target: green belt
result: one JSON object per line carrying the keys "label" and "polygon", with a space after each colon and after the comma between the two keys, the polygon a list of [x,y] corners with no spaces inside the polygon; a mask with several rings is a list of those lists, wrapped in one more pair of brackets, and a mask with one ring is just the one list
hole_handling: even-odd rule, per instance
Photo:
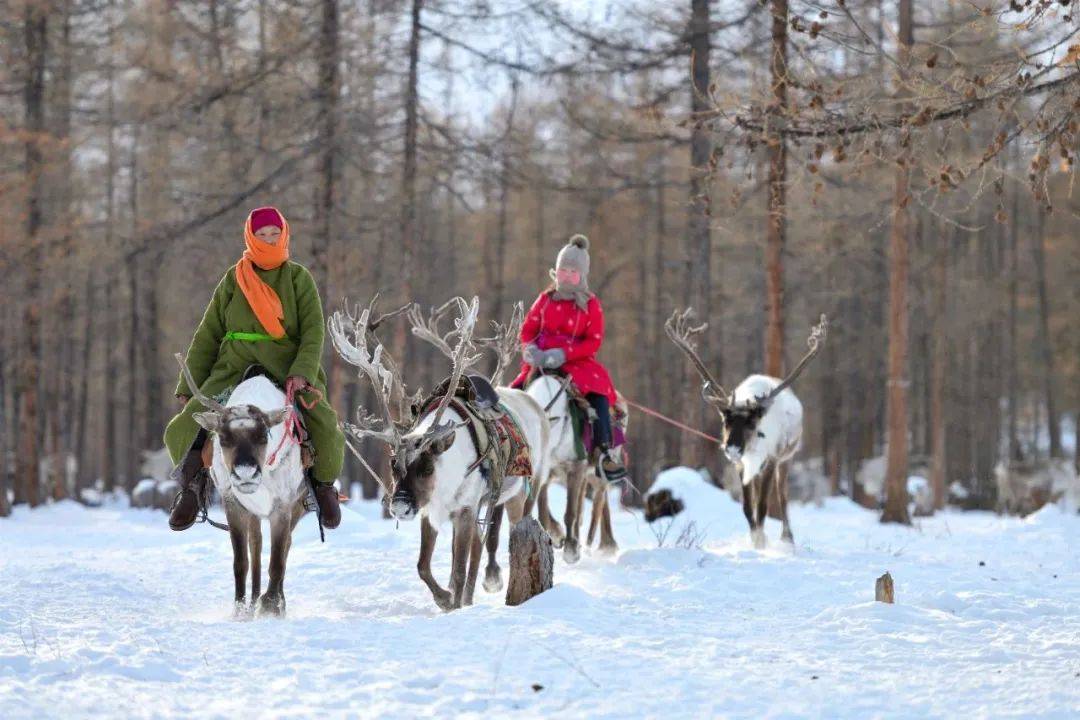
{"label": "green belt", "polygon": [[235,340],[252,342],[271,341],[279,339],[265,333],[249,332],[229,331],[224,335],[224,340]]}

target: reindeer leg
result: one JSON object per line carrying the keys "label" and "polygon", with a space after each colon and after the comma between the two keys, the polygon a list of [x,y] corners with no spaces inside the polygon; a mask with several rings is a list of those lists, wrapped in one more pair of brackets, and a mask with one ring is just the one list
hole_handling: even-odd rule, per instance
{"label": "reindeer leg", "polygon": [[254,515],[250,515],[248,525],[248,545],[250,558],[251,576],[251,603],[253,608],[260,596],[261,590],[261,564],[262,542],[262,531],[260,518]]}
{"label": "reindeer leg", "polygon": [[247,529],[247,520],[246,513],[235,502],[227,501],[225,504],[226,514],[233,553],[233,560],[235,617],[239,618],[243,617],[243,606],[245,601],[248,566]]}
{"label": "reindeer leg", "polygon": [[472,536],[475,531],[474,526],[474,515],[471,509],[466,508],[459,511],[453,519],[454,527],[451,580],[452,609],[461,608],[464,600],[467,577],[467,567],[472,545]]}
{"label": "reindeer leg", "polygon": [[615,555],[618,551],[618,545],[614,538],[612,526],[612,508],[607,488],[603,487],[599,490],[603,499],[603,504],[600,522],[600,541],[599,550],[602,555]]}
{"label": "reindeer leg", "polygon": [[269,567],[269,579],[267,591],[260,599],[259,613],[283,617],[285,613],[285,601],[283,587],[287,558],[291,545],[291,534],[294,524],[292,510],[277,509],[270,517],[271,549]]}
{"label": "reindeer leg", "polygon": [[506,502],[503,507],[510,522],[511,529],[527,514],[524,510],[525,500],[523,493],[515,496]]}
{"label": "reindeer leg", "polygon": [[[547,531],[553,542],[554,548],[562,548],[565,543],[565,534],[563,529],[551,514],[548,499],[548,490],[550,480],[542,486],[539,492],[538,503],[538,519],[542,527]],[[529,514],[528,507],[526,514]]]}
{"label": "reindeer leg", "polygon": [[580,518],[583,504],[585,484],[585,463],[576,463],[567,478],[567,501],[564,519],[566,531],[566,537],[563,549],[564,559],[569,563],[576,563],[580,558],[580,542],[579,538],[580,524]]}
{"label": "reindeer leg", "polygon": [[782,541],[793,544],[794,542],[788,515],[788,478],[790,467],[790,461],[787,461],[777,466],[775,481],[779,504],[780,513],[783,526],[782,535]]}
{"label": "reindeer leg", "polygon": [[474,520],[467,534],[471,536],[470,549],[468,556],[468,571],[465,585],[463,601],[463,606],[472,606],[480,563],[483,552],[483,540],[475,522],[475,515]]}
{"label": "reindeer leg", "polygon": [[487,531],[486,547],[488,554],[488,561],[485,571],[485,579],[482,585],[485,591],[491,593],[499,592],[503,587],[500,568],[497,561],[497,551],[499,543],[501,526],[505,510],[503,506],[499,506],[494,510],[491,527]]}
{"label": "reindeer leg", "polygon": [[756,489],[756,495],[755,500],[756,504],[755,521],[756,528],[752,533],[752,539],[755,548],[760,549],[766,547],[767,541],[764,530],[765,520],[767,516],[768,500],[771,489],[774,466],[770,461],[760,472],[754,482]]}
{"label": "reindeer leg", "polygon": [[602,516],[606,495],[603,491],[598,488],[595,484],[591,483],[593,486],[590,523],[585,546],[592,547],[599,525],[600,517]]}
{"label": "reindeer leg", "polygon": [[420,553],[417,564],[417,570],[419,575],[431,592],[434,600],[440,609],[447,611],[452,609],[451,595],[438,584],[431,571],[431,561],[437,538],[438,532],[431,524],[427,517],[421,519],[421,536]]}
{"label": "reindeer leg", "polygon": [[748,484],[742,484],[741,488],[742,492],[742,502],[744,514],[753,538],[755,527],[754,503],[753,499],[754,481]]}

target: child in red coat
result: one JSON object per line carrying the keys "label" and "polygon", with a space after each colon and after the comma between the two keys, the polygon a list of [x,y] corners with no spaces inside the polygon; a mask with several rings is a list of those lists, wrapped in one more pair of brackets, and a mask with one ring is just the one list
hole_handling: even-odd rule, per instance
{"label": "child in red coat", "polygon": [[626,477],[626,470],[609,452],[612,441],[611,407],[616,401],[616,393],[607,370],[596,358],[604,337],[604,319],[600,301],[588,288],[587,278],[590,264],[587,238],[580,234],[572,237],[558,255],[555,269],[551,273],[555,285],[541,293],[530,309],[523,323],[520,336],[524,361],[521,372],[511,385],[520,388],[526,384],[534,368],[561,369],[569,376],[577,389],[585,395],[596,412],[593,435],[601,453],[601,469],[609,481],[615,482]]}

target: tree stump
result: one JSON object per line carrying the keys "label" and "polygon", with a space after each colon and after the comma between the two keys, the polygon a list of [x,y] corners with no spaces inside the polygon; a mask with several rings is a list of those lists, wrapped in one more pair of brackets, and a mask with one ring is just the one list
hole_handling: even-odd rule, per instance
{"label": "tree stump", "polygon": [[875,601],[894,604],[894,585],[893,580],[890,574],[887,572],[877,579],[875,585]]}
{"label": "tree stump", "polygon": [[553,584],[554,551],[551,538],[534,517],[525,517],[514,526],[510,534],[509,546],[510,560],[509,578],[505,604],[512,606],[518,605],[551,588]]}

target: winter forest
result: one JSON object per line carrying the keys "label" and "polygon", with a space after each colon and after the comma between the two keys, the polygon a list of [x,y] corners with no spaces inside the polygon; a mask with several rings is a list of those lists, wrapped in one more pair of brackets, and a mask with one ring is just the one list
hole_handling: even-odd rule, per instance
{"label": "winter forest", "polygon": [[[216,717],[256,711],[272,716],[763,717],[1071,717],[1080,705],[1080,441],[1080,188],[1080,1],[1054,0],[0,0],[0,375],[0,715],[7,717]],[[226,399],[195,397],[219,422],[207,437],[208,514],[231,528],[169,530],[178,484],[162,435],[180,408],[176,353],[186,353],[220,281],[243,254],[250,210],[278,207],[291,260],[307,267],[321,296],[325,401],[346,426],[340,528],[304,489],[293,525],[245,503],[214,472],[238,473]],[[510,319],[550,287],[563,293],[556,257],[575,233],[587,236],[588,289],[603,303],[601,363],[626,409],[625,480],[607,483],[603,449],[560,461],[558,419],[572,429],[574,381],[575,352],[563,353],[569,391],[495,390],[528,446],[532,475],[515,476],[495,447],[488,466],[470,421],[495,429],[434,392],[434,423],[407,401],[465,368],[509,384],[529,347]],[[742,440],[740,381],[755,374],[781,379],[796,371],[790,386],[756,405]],[[288,448],[290,432],[271,422],[257,447]],[[490,559],[472,596],[482,544]],[[435,463],[428,476],[409,465],[420,455]],[[776,420],[793,397],[800,420]],[[776,450],[775,426],[794,439]]]}

